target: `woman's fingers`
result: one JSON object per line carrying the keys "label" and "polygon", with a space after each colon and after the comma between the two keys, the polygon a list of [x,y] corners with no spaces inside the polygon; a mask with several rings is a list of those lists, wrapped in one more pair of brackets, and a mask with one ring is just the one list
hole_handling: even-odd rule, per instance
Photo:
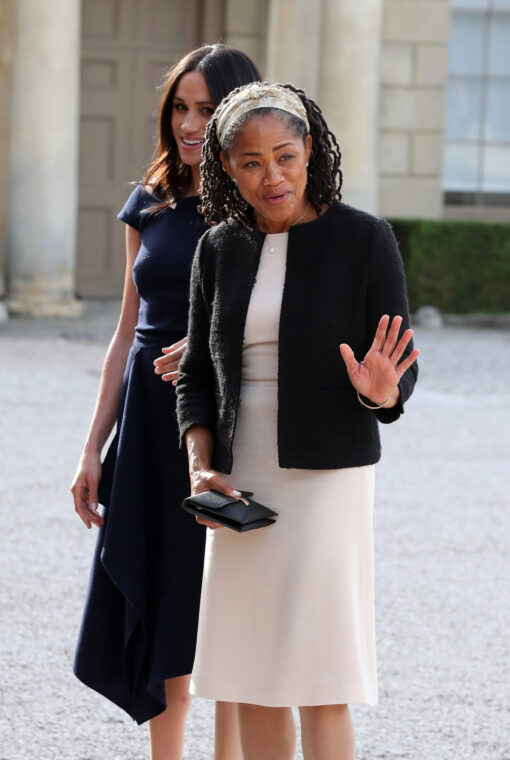
{"label": "woman's fingers", "polygon": [[166,372],[177,370],[180,362],[180,357],[178,357],[173,353],[166,356],[160,357],[153,362],[155,368],[154,371],[157,374],[162,374]]}
{"label": "woman's fingers", "polygon": [[197,494],[207,490],[215,490],[228,496],[238,497],[241,496],[241,492],[237,490],[224,478],[219,474],[213,470],[198,470],[192,473],[191,479],[192,483],[192,493]]}
{"label": "woman's fingers", "polygon": [[88,491],[88,488],[86,484],[75,481],[70,488],[73,498],[75,511],[85,524],[87,528],[91,527],[90,519],[88,517],[86,513],[87,509],[87,503],[86,499]]}
{"label": "woman's fingers", "polygon": [[99,527],[103,526],[104,521],[98,511],[97,496],[95,501],[91,501],[86,486],[82,486],[79,491],[73,491],[73,497],[75,506],[75,510],[86,526],[90,530],[92,523]]}
{"label": "woman's fingers", "polygon": [[162,366],[164,367],[168,367],[168,363],[175,363],[176,366],[171,369],[176,368],[185,351],[187,344],[187,337],[184,338],[168,347],[161,348],[163,356],[158,357],[153,361],[154,366],[158,368]]}
{"label": "woman's fingers", "polygon": [[82,477],[73,483],[70,490],[72,492],[75,510],[86,526],[89,530],[94,523],[98,528],[102,526],[104,521],[98,511],[97,482],[90,482]]}
{"label": "woman's fingers", "polygon": [[351,375],[357,372],[359,365],[351,348],[348,344],[344,343],[340,345],[340,352],[343,359],[346,365],[347,370],[350,376]]}
{"label": "woman's fingers", "polygon": [[83,494],[83,487],[75,490],[74,485],[71,489],[73,496],[75,511],[86,526],[89,530],[91,527],[91,517],[88,516],[87,511],[88,513],[86,498]]}
{"label": "woman's fingers", "polygon": [[[205,481],[202,478],[202,484],[207,484],[205,488],[200,487],[200,486],[195,489],[195,493],[199,493],[203,490],[214,490],[229,496],[236,498],[242,495],[240,491],[234,489],[228,481],[214,471],[208,471]],[[201,517],[196,517],[198,523],[205,525],[210,528],[216,529],[224,526]]]}
{"label": "woman's fingers", "polygon": [[225,526],[213,522],[204,518],[203,518],[196,516],[196,521],[200,524],[204,525],[214,530]]}
{"label": "woman's fingers", "polygon": [[396,367],[396,371],[402,376],[409,367],[415,362],[421,352],[417,349],[413,349],[413,351]]}
{"label": "woman's fingers", "polygon": [[218,491],[228,496],[237,497],[241,496],[241,492],[233,488],[231,484],[219,475],[214,473],[210,479],[210,488]]}
{"label": "woman's fingers", "polygon": [[395,316],[392,321],[389,329],[386,336],[386,339],[382,348],[382,353],[386,356],[390,356],[397,343],[400,329],[402,322],[402,316]]}
{"label": "woman's fingers", "polygon": [[407,329],[403,334],[398,342],[391,355],[391,359],[397,364],[404,352],[414,333],[412,329]]}
{"label": "woman's fingers", "polygon": [[389,322],[389,315],[383,315],[379,322],[373,342],[371,348],[376,351],[381,351],[383,347],[386,337],[386,333]]}
{"label": "woman's fingers", "polygon": [[87,507],[92,520],[98,527],[102,526],[104,521],[98,511],[99,503],[98,505],[98,500],[97,483],[93,483],[95,484],[89,486],[88,496],[87,501]]}
{"label": "woman's fingers", "polygon": [[178,374],[174,376],[170,376],[177,371],[181,359],[186,349],[187,343],[187,335],[184,338],[168,347],[161,348],[163,355],[155,359],[153,363],[155,368],[154,372],[159,375],[163,375],[163,380],[168,381],[177,380]]}
{"label": "woman's fingers", "polygon": [[179,376],[179,372],[180,371],[176,370],[174,371],[168,372],[163,375],[162,375],[161,379],[166,382],[172,381],[176,382]]}
{"label": "woman's fingers", "polygon": [[178,349],[185,347],[187,343],[187,336],[185,336],[185,337],[168,347],[166,347],[162,348],[162,352],[165,354],[169,353]]}

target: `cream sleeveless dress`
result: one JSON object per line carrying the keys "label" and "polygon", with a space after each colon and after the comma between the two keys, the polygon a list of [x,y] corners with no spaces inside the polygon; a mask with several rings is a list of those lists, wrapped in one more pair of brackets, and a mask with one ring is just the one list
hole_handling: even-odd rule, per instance
{"label": "cream sleeveless dress", "polygon": [[[277,461],[277,358],[279,317],[285,275],[288,233],[266,235],[246,321],[240,406],[234,440],[232,474],[226,477],[236,489],[253,491],[255,499],[279,512],[275,525],[242,534],[223,528],[207,531],[206,549],[197,648],[190,692],[201,697],[275,707],[378,702],[374,628],[373,523],[374,466],[329,470],[280,469]],[[305,359],[302,372],[314,371]]]}

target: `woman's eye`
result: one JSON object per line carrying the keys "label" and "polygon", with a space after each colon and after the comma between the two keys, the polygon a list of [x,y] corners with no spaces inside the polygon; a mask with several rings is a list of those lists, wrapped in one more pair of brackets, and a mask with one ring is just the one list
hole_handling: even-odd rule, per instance
{"label": "woman's eye", "polygon": [[294,155],[292,154],[285,154],[280,157],[280,160],[287,161],[294,158]]}
{"label": "woman's eye", "polygon": [[180,103],[174,103],[174,109],[181,111],[187,110],[184,104]]}
{"label": "woman's eye", "polygon": [[253,168],[258,166],[260,164],[256,161],[250,161],[245,164],[245,168]]}
{"label": "woman's eye", "polygon": [[214,113],[214,109],[210,107],[204,107],[202,110],[204,114],[206,114],[209,118]]}

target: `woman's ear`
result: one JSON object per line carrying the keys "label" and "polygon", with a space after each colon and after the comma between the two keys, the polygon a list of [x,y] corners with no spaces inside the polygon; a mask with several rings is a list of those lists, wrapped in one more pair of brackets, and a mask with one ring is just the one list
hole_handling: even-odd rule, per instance
{"label": "woman's ear", "polygon": [[308,163],[311,153],[313,140],[311,134],[308,134],[305,140],[305,152],[306,162]]}
{"label": "woman's ear", "polygon": [[223,168],[229,176],[229,177],[233,179],[231,166],[228,158],[223,151],[220,151],[220,158]]}

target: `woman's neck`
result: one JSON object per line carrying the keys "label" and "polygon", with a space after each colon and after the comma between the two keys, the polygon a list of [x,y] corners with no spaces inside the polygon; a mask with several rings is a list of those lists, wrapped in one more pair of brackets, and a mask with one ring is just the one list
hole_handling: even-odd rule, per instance
{"label": "woman's neck", "polygon": [[264,217],[255,210],[255,218],[258,229],[267,234],[278,234],[288,231],[293,226],[310,221],[317,216],[315,210],[308,201],[305,201],[304,207],[301,208],[299,214],[294,214],[289,219],[281,220],[275,220]]}
{"label": "woman's neck", "polygon": [[191,180],[189,189],[185,196],[195,196],[199,195],[200,177],[200,164],[190,166],[191,172]]}

